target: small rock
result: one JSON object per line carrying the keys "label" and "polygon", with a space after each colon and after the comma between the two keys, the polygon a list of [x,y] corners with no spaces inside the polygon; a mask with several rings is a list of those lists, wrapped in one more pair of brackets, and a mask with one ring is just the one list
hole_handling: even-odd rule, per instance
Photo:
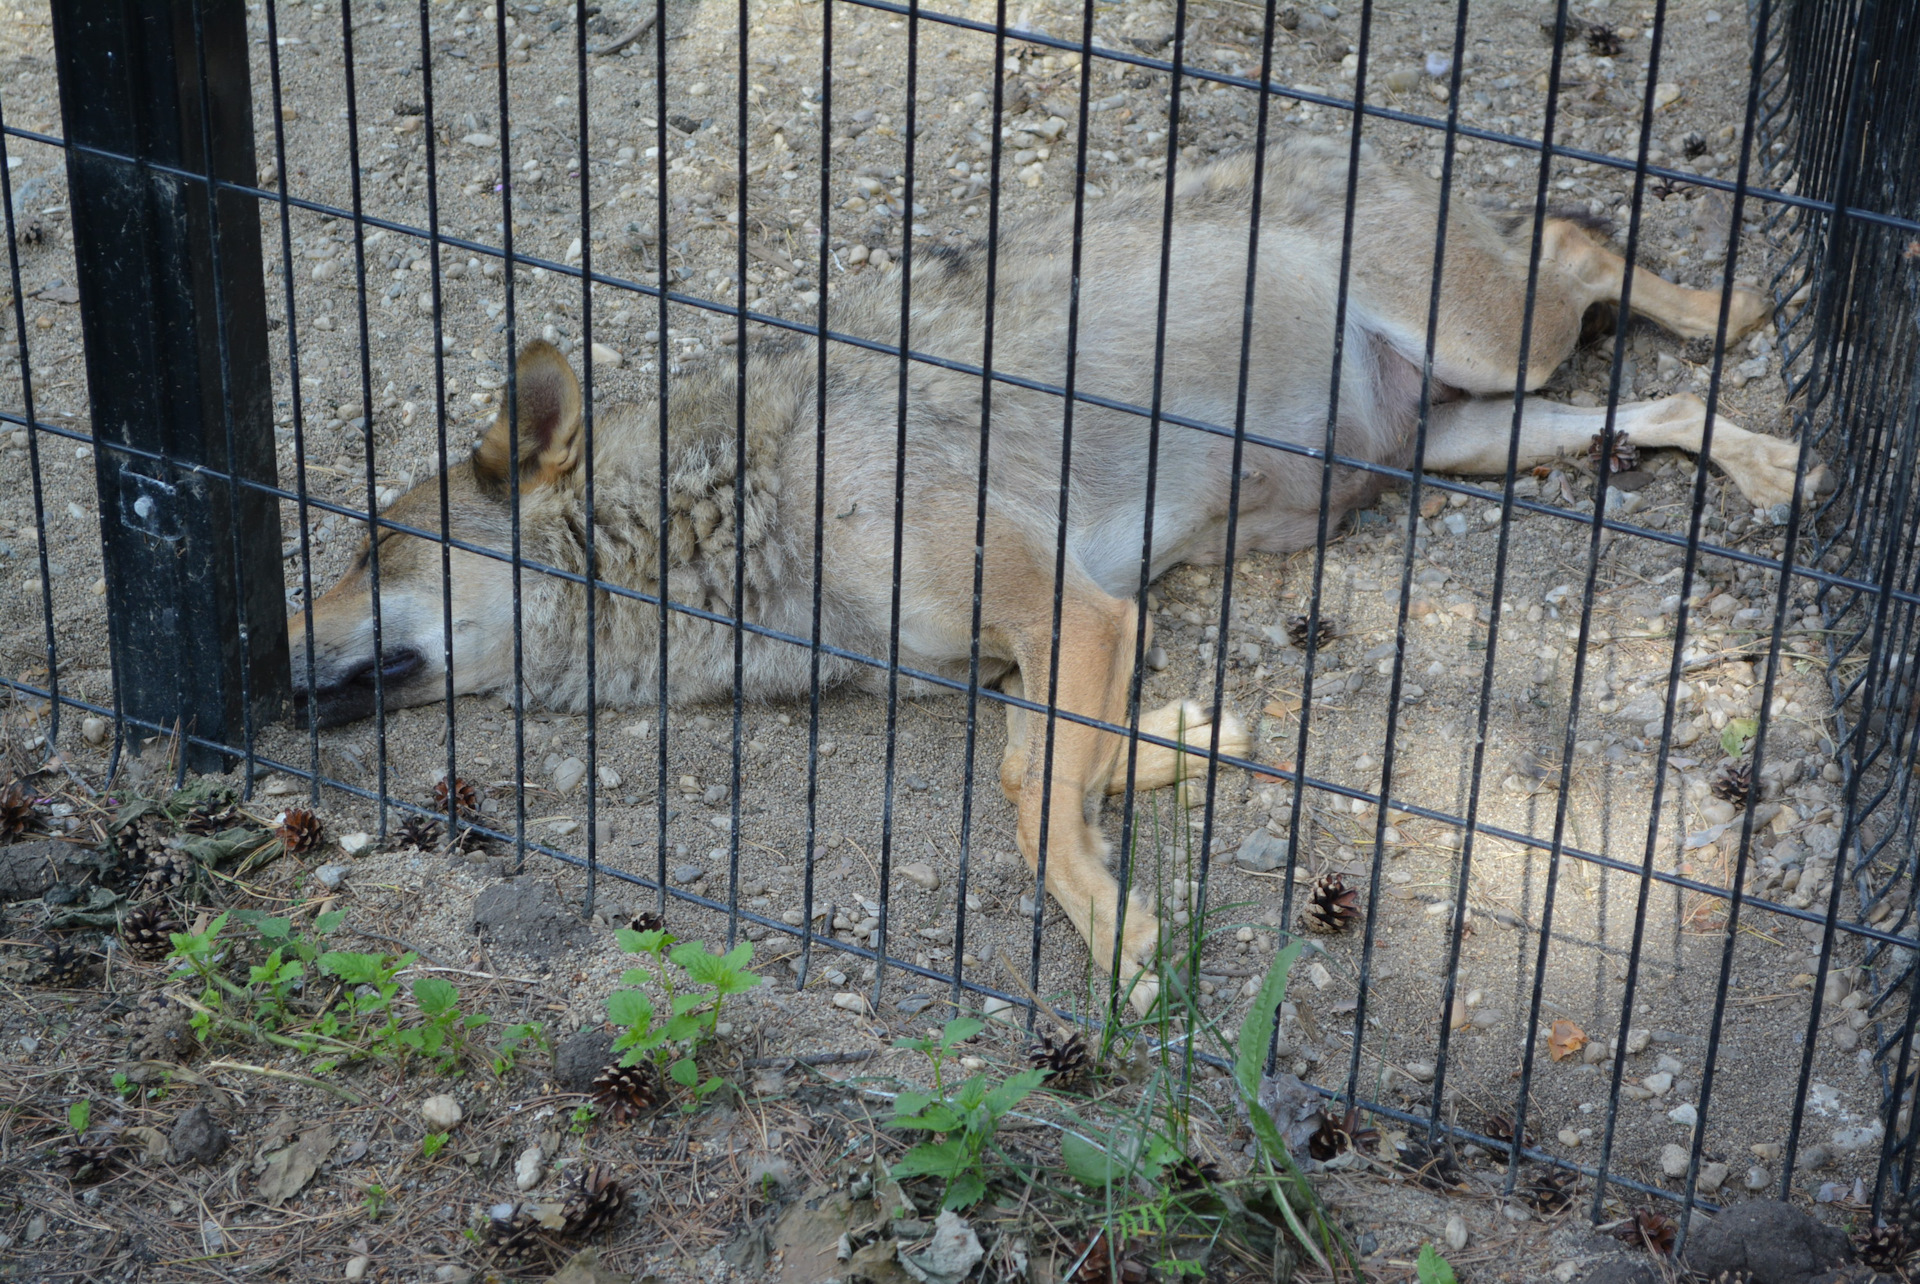
{"label": "small rock", "polygon": [[563,795],[572,792],[586,777],[586,763],[578,757],[568,757],[561,762],[552,770],[552,784],[555,792]]}
{"label": "small rock", "polygon": [[1156,645],[1148,650],[1143,658],[1146,665],[1149,669],[1156,671],[1164,670],[1168,663],[1168,657],[1164,647]]}
{"label": "small rock", "polygon": [[546,1156],[539,1145],[530,1145],[517,1156],[514,1169],[514,1181],[517,1189],[521,1191],[529,1191],[539,1184],[544,1174]]}
{"label": "small rock", "polygon": [[1768,1169],[1760,1165],[1752,1165],[1747,1169],[1743,1182],[1744,1188],[1751,1192],[1757,1192],[1768,1188],[1772,1183],[1772,1177]]}
{"label": "small rock", "polygon": [[357,832],[339,836],[338,844],[342,851],[351,856],[356,856],[370,847],[372,843],[372,837],[364,832]]}
{"label": "small rock", "polygon": [[1559,1129],[1557,1139],[1564,1145],[1570,1147],[1577,1147],[1581,1140],[1577,1132],[1570,1127]]}
{"label": "small rock", "polygon": [[1703,1165],[1696,1184],[1698,1191],[1703,1194],[1711,1196],[1717,1193],[1725,1182],[1729,1174],[1729,1166],[1723,1162],[1710,1162]]}
{"label": "small rock", "polygon": [[835,994],[832,1000],[833,1006],[858,1014],[864,1015],[870,1011],[870,1006],[865,996],[859,993],[849,991]]}
{"label": "small rock", "polygon": [[1458,1213],[1449,1214],[1445,1229],[1446,1240],[1451,1249],[1457,1252],[1465,1248],[1469,1239],[1468,1231],[1464,1218]]}
{"label": "small rock", "polygon": [[207,1165],[213,1163],[228,1145],[228,1132],[213,1115],[204,1102],[197,1103],[178,1120],[170,1136],[171,1153],[175,1163],[191,1159]]}
{"label": "small rock", "polygon": [[969,1224],[957,1214],[949,1210],[941,1212],[934,1224],[932,1237],[923,1249],[913,1253],[899,1253],[898,1261],[909,1275],[925,1284],[961,1284],[983,1257],[985,1251],[978,1237]]}
{"label": "small rock", "polygon": [[905,878],[928,891],[937,891],[941,884],[939,873],[929,864],[922,862],[915,862],[901,866],[899,872]]}
{"label": "small rock", "polygon": [[1448,75],[1452,68],[1452,59],[1450,55],[1438,51],[1427,53],[1425,57],[1425,69],[1428,76],[1438,78]]}
{"label": "small rock", "polygon": [[1629,1029],[1625,1051],[1629,1054],[1637,1054],[1643,1052],[1650,1046],[1652,1039],[1651,1032],[1643,1028]]}
{"label": "small rock", "polygon": [[1660,1162],[1663,1173],[1670,1178],[1679,1178],[1684,1177],[1689,1167],[1690,1157],[1688,1149],[1678,1144],[1668,1143],[1661,1149]]}
{"label": "small rock", "polygon": [[1402,67],[1393,69],[1385,75],[1384,80],[1387,88],[1394,93],[1403,94],[1413,91],[1420,83],[1419,72],[1414,69]]}
{"label": "small rock", "polygon": [[670,875],[676,883],[687,884],[697,881],[704,876],[705,871],[700,865],[689,863],[675,864],[670,870]]}
{"label": "small rock", "polygon": [[356,1281],[364,1279],[370,1266],[370,1258],[364,1254],[359,1254],[349,1259],[345,1266],[344,1279],[351,1281]]}
{"label": "small rock", "polygon": [[1697,1124],[1697,1111],[1694,1105],[1690,1103],[1684,1103],[1668,1112],[1667,1116],[1671,1122],[1681,1126],[1691,1128]]}
{"label": "small rock", "polygon": [[422,1118],[434,1132],[447,1132],[459,1125],[463,1117],[461,1107],[455,1098],[448,1094],[438,1094],[426,1099],[420,1107]]}
{"label": "small rock", "polygon": [[338,889],[351,869],[351,865],[329,864],[317,868],[314,872],[314,879],[330,891]]}
{"label": "small rock", "polygon": [[1284,867],[1287,857],[1287,843],[1264,827],[1250,833],[1243,840],[1235,854],[1235,862],[1244,868],[1257,872],[1269,872]]}
{"label": "small rock", "polygon": [[81,726],[82,737],[88,744],[97,746],[105,742],[110,731],[110,724],[104,719],[91,715],[83,720]]}
{"label": "small rock", "polygon": [[1674,1077],[1672,1074],[1663,1071],[1643,1076],[1642,1085],[1656,1096],[1664,1094],[1672,1087]]}
{"label": "small rock", "polygon": [[612,1045],[616,1036],[611,1032],[590,1027],[582,1029],[559,1043],[554,1054],[555,1080],[568,1091],[582,1093],[590,1091],[594,1078],[613,1060]]}
{"label": "small rock", "polygon": [[621,365],[624,358],[618,350],[599,342],[594,342],[591,347],[591,353],[593,361],[598,364],[604,364],[616,367]]}
{"label": "small rock", "polygon": [[1682,95],[1682,91],[1677,84],[1670,82],[1661,82],[1656,85],[1653,103],[1654,110],[1659,110],[1668,106],[1677,101]]}

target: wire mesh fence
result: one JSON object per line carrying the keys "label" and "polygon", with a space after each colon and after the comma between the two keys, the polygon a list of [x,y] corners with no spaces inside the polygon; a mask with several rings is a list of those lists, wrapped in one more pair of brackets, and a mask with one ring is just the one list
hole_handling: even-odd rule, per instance
{"label": "wire mesh fence", "polygon": [[[1756,2],[1745,14],[1685,6],[1445,5],[1411,14],[1263,5],[1048,8],[880,4],[53,5],[53,47],[1,93],[15,337],[6,419],[18,538],[4,610],[19,751],[123,754],[175,734],[192,764],[365,804],[381,828],[412,815],[578,870],[582,913],[653,902],[785,951],[793,987],[871,1014],[1055,998],[1096,1027],[1183,975],[1191,1012],[1232,1029],[1280,941],[1320,929],[1272,1063],[1409,1131],[1509,1155],[1508,1193],[1532,1161],[1588,1173],[1596,1219],[1612,1188],[1695,1202],[1831,1185],[1880,1212],[1911,1188],[1912,536],[1915,17],[1900,5]],[[1750,336],[1735,282],[1763,278],[1779,312]],[[976,784],[997,750],[1009,806]]]}

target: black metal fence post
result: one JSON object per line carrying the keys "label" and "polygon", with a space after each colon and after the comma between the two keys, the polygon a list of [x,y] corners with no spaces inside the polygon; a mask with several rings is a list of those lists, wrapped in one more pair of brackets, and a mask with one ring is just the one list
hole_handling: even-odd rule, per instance
{"label": "black metal fence post", "polygon": [[[119,663],[121,715],[251,751],[253,728],[282,711],[290,692],[278,520],[273,496],[243,484],[276,482],[259,215],[251,195],[215,189],[216,180],[252,185],[256,177],[245,7],[241,0],[54,0],[52,16],[65,126],[76,267],[81,298],[112,645]],[[188,766],[216,770],[224,754],[189,747]]]}

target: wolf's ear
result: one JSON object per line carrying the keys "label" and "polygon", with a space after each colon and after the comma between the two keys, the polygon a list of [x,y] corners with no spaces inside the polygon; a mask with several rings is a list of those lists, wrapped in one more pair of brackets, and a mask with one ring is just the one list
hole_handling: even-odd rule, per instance
{"label": "wolf's ear", "polygon": [[[522,489],[529,489],[557,482],[580,464],[583,447],[582,400],[579,384],[566,359],[551,344],[537,340],[523,348],[516,365],[517,429]],[[473,466],[477,476],[503,484],[511,479],[513,424],[506,404],[473,455]]]}

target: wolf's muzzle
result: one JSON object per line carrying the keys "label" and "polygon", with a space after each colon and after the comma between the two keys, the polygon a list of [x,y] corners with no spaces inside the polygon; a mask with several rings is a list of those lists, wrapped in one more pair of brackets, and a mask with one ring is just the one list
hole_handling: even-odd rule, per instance
{"label": "wolf's muzzle", "polygon": [[[375,668],[389,709],[397,706],[396,693],[422,667],[423,656],[411,647],[386,650],[379,663],[371,656],[351,669],[327,680],[314,673],[311,707],[314,723],[320,727],[333,727],[373,716],[376,705]],[[309,714],[308,675],[300,657],[295,658],[293,703],[296,725],[306,727]]]}

